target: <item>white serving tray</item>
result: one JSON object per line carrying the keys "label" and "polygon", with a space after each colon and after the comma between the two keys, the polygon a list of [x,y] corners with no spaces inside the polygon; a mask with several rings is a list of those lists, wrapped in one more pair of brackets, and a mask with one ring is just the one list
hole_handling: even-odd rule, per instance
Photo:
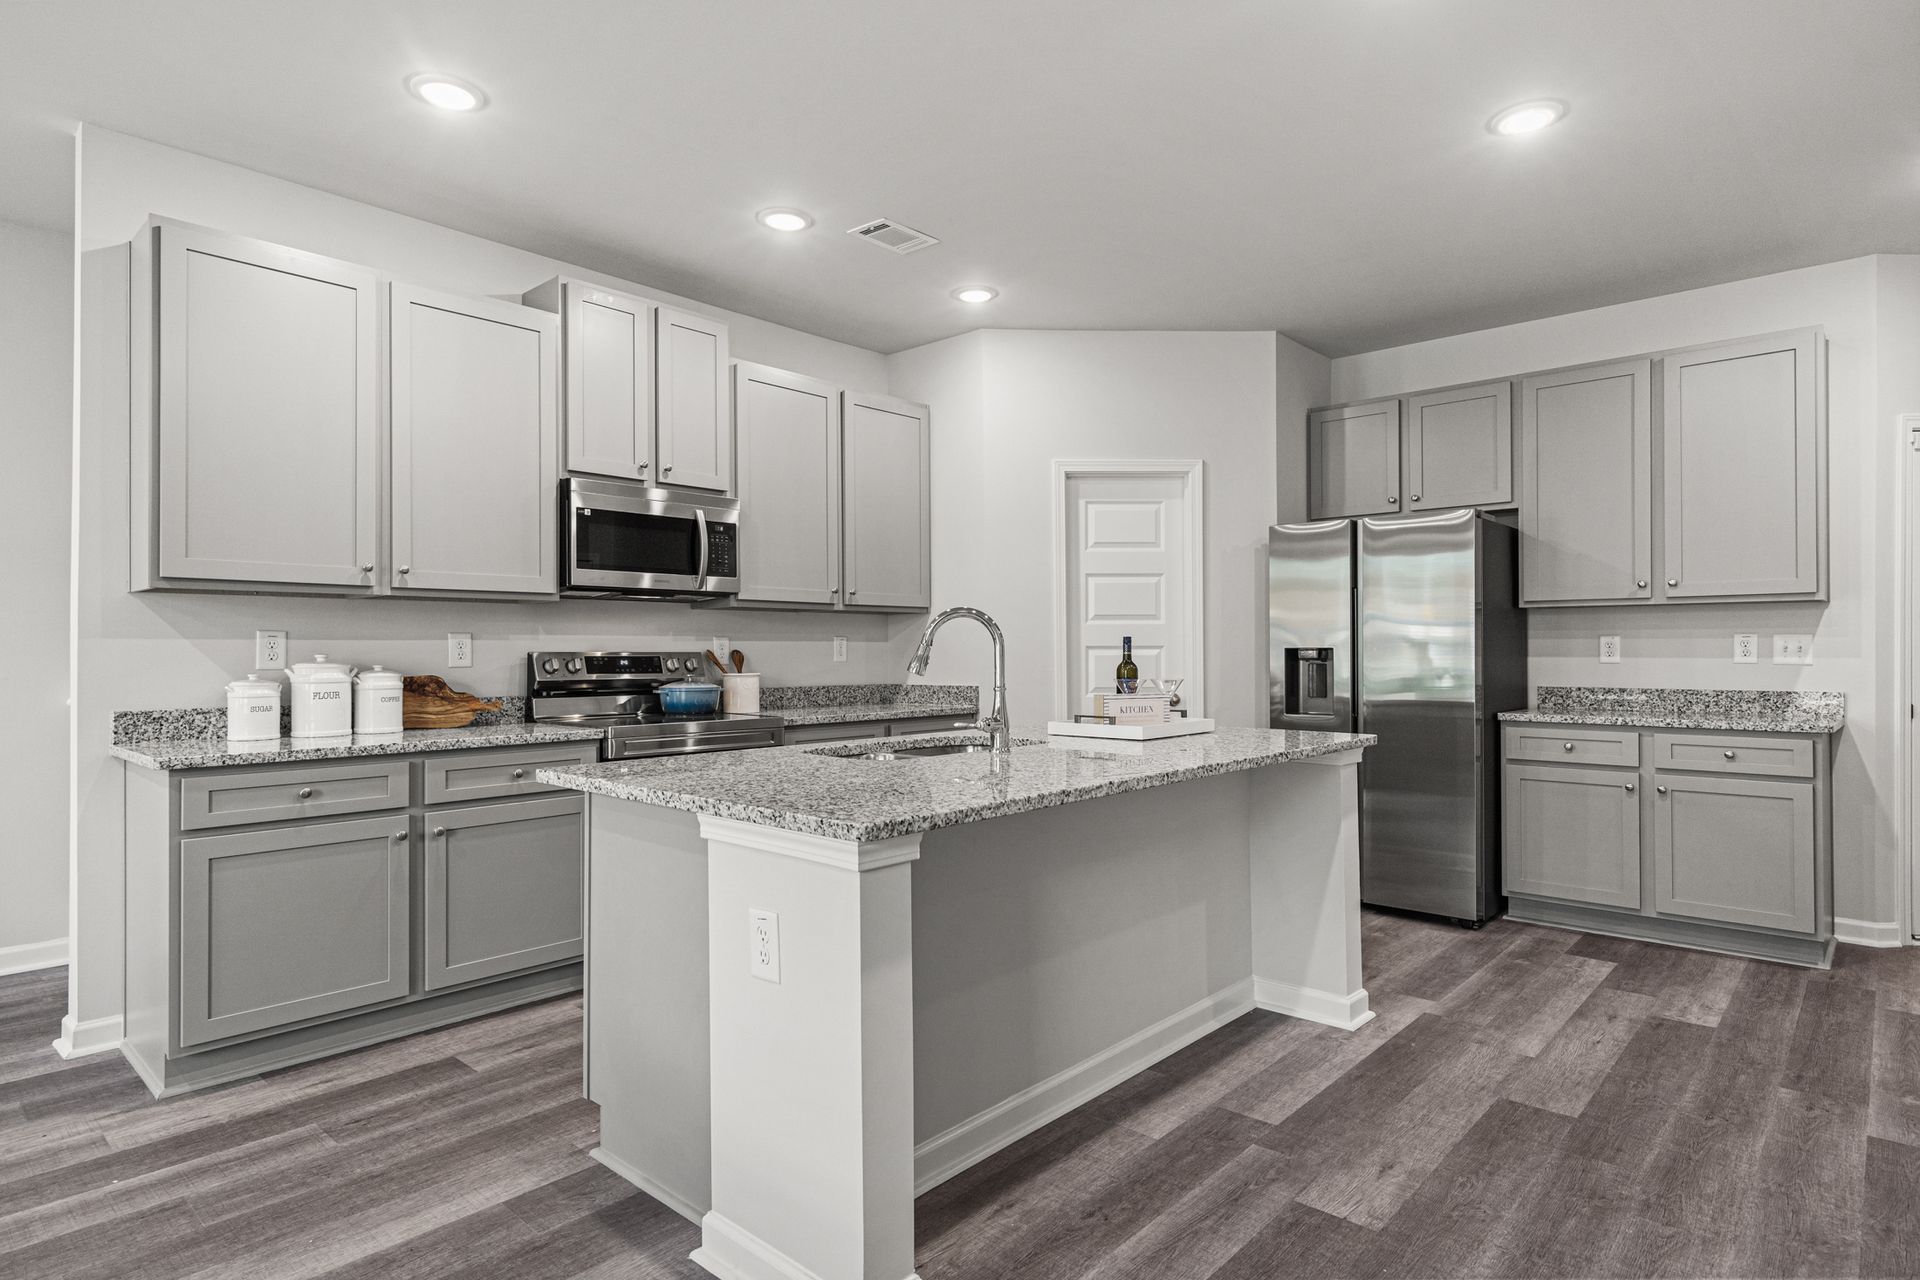
{"label": "white serving tray", "polygon": [[1185,717],[1154,725],[1123,725],[1083,722],[1048,722],[1047,729],[1050,736],[1061,736],[1112,739],[1131,741],[1144,741],[1209,733],[1215,729],[1215,722],[1210,718]]}

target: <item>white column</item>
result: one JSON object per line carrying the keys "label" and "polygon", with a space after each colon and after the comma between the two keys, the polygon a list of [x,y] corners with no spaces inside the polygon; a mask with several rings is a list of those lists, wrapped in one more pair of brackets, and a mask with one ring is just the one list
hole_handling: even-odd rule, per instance
{"label": "white column", "polygon": [[[724,1280],[914,1280],[911,862],[920,855],[918,835],[862,845],[702,816],[701,833],[707,839],[711,1035],[712,1201],[693,1260]],[[777,915],[779,982],[771,982],[750,973],[752,910]]]}
{"label": "white column", "polygon": [[1259,770],[1250,777],[1250,875],[1255,1001],[1263,1008],[1352,1030],[1372,1018],[1361,968],[1358,779],[1359,751],[1349,751]]}

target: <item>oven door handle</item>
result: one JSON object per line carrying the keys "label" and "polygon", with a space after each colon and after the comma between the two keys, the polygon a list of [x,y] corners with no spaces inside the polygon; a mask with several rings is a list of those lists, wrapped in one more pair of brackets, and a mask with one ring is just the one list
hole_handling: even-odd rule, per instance
{"label": "oven door handle", "polygon": [[695,577],[702,586],[707,578],[710,552],[707,520],[704,510],[696,507],[697,536],[699,544],[699,559]]}

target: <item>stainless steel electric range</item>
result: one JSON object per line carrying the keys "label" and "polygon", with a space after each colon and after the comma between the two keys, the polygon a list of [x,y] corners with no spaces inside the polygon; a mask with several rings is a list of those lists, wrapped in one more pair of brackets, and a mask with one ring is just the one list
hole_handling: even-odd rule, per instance
{"label": "stainless steel electric range", "polygon": [[618,760],[782,745],[785,722],[776,716],[715,714],[708,716],[667,715],[660,709],[659,686],[686,678],[701,679],[701,654],[679,652],[530,652],[528,656],[528,717],[535,722],[604,727],[601,759]]}

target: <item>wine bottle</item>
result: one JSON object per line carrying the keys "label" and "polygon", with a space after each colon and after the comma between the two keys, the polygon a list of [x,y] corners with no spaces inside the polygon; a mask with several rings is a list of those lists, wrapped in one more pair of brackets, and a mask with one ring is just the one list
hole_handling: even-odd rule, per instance
{"label": "wine bottle", "polygon": [[1130,636],[1124,636],[1123,641],[1123,650],[1121,659],[1116,669],[1116,692],[1120,694],[1133,694],[1138,692],[1138,669],[1132,657]]}

